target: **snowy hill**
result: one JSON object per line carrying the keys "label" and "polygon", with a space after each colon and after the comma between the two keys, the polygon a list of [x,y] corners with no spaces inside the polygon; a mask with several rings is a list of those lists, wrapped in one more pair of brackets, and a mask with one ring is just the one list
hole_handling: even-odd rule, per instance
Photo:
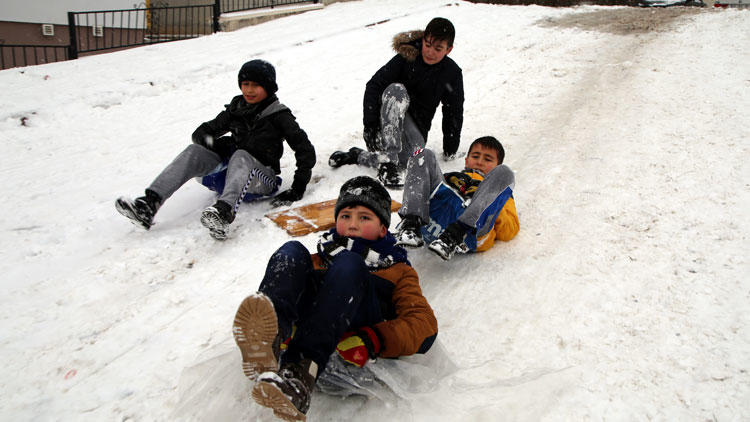
{"label": "snowy hill", "polygon": [[[463,69],[467,95],[461,151],[476,137],[492,134],[504,142],[507,163],[516,173],[515,196],[522,228],[518,237],[483,254],[456,257],[446,264],[422,249],[409,255],[439,321],[438,347],[423,358],[409,360],[413,385],[387,400],[314,395],[309,420],[544,420],[750,420],[750,164],[750,74],[750,13],[736,10],[508,7],[433,0],[368,0],[343,3],[234,32],[40,66],[0,71],[0,172],[2,178],[0,334],[0,351],[6,374],[0,390],[0,420],[272,420],[271,413],[252,404],[231,335],[231,323],[240,300],[257,288],[270,253],[290,238],[263,216],[271,207],[266,203],[242,206],[228,241],[216,243],[199,223],[200,211],[214,201],[212,193],[196,183],[187,183],[160,211],[151,232],[139,231],[114,211],[116,196],[137,195],[186,144],[194,128],[215,116],[237,91],[236,73],[243,62],[260,57],[276,65],[280,100],[290,107],[316,147],[319,160],[302,204],[333,198],[344,180],[366,170],[350,167],[333,171],[326,165],[330,152],[361,145],[361,105],[365,81],[392,56],[389,39],[398,31],[422,28],[433,16],[449,17],[458,28],[452,57]],[[285,187],[290,183],[295,161],[288,153],[281,162]],[[440,123],[436,119],[427,146],[440,146]],[[460,169],[461,159],[445,164],[445,171]],[[312,248],[315,235],[300,240]]]}

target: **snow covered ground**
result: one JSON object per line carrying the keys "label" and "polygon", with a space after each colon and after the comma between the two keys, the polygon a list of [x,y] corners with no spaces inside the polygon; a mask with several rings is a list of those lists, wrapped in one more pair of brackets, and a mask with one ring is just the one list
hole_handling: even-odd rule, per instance
{"label": "snow covered ground", "polygon": [[[6,374],[0,386],[0,420],[272,420],[270,412],[251,403],[231,336],[231,323],[240,300],[257,288],[269,255],[289,237],[265,218],[269,203],[242,206],[229,240],[216,243],[199,223],[200,211],[215,200],[211,192],[191,181],[162,208],[151,231],[139,231],[114,211],[113,200],[120,195],[136,196],[186,144],[196,125],[214,117],[237,91],[236,72],[247,59],[264,58],[276,65],[282,103],[289,105],[317,148],[318,164],[302,204],[333,198],[344,180],[367,170],[351,166],[333,171],[326,159],[335,150],[361,144],[361,103],[365,80],[391,57],[390,39],[398,31],[422,28],[434,15],[450,18],[458,29],[453,57],[465,71],[466,105],[461,151],[477,136],[492,134],[503,140],[507,164],[517,172],[515,196],[522,228],[517,238],[480,255],[458,256],[446,264],[422,249],[409,254],[440,323],[439,345],[426,356],[404,360],[399,393],[391,400],[314,395],[309,420],[549,420],[750,420],[750,149],[750,12],[737,10],[693,10],[646,25],[640,24],[671,9],[507,7],[441,0],[367,0],[333,4],[324,9],[228,33],[41,66],[0,71],[0,198],[5,205],[0,218],[0,353]],[[285,187],[291,182],[294,159],[287,153],[282,162]],[[441,138],[438,112],[427,146],[439,147]],[[460,169],[461,159],[445,164],[445,171]],[[313,235],[300,239],[311,248],[317,240]]]}

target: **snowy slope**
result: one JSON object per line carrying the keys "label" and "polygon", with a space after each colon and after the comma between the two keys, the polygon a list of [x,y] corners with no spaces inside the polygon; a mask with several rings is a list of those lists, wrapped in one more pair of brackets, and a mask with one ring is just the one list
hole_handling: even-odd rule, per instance
{"label": "snowy slope", "polygon": [[[191,181],[161,209],[151,232],[137,230],[114,211],[113,200],[120,195],[136,196],[187,143],[196,125],[215,116],[237,91],[236,72],[244,61],[259,57],[276,64],[280,99],[291,108],[317,148],[318,164],[302,204],[334,198],[342,181],[367,170],[349,167],[332,171],[325,162],[332,151],[361,143],[361,98],[365,82],[391,55],[389,40],[398,31],[421,28],[435,15],[450,18],[459,31],[452,57],[463,67],[467,101],[461,151],[477,136],[494,134],[506,145],[506,163],[516,171],[516,201],[522,228],[517,238],[480,255],[458,257],[446,264],[422,249],[409,254],[440,323],[439,344],[431,354],[398,363],[406,388],[392,400],[314,396],[309,420],[499,420],[750,420],[750,243],[749,111],[750,107],[750,14],[746,11],[709,9],[682,14],[641,31],[619,31],[604,23],[622,20],[626,9],[590,7],[571,8],[513,7],[430,0],[368,0],[333,4],[321,10],[203,38],[0,72],[0,118],[1,232],[0,353],[7,373],[0,389],[0,420],[271,420],[270,413],[252,404],[231,336],[231,321],[242,298],[256,289],[271,253],[289,237],[263,216],[271,207],[266,203],[242,206],[229,241],[214,242],[199,222],[200,211],[215,200],[212,193]],[[286,186],[291,182],[294,158],[286,154],[281,165]],[[439,148],[441,136],[438,111],[428,145]],[[445,164],[445,171],[461,168],[459,160]],[[300,240],[312,248],[315,235]]]}

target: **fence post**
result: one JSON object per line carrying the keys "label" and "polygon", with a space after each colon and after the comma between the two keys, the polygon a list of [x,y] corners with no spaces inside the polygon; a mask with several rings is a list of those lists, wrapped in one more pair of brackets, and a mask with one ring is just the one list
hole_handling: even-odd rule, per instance
{"label": "fence post", "polygon": [[221,0],[215,0],[213,8],[213,32],[215,33],[220,31],[219,20],[221,13]]}
{"label": "fence post", "polygon": [[73,12],[68,12],[68,26],[70,42],[70,45],[68,46],[69,60],[73,60],[78,58],[77,39],[77,34],[75,20],[75,16]]}

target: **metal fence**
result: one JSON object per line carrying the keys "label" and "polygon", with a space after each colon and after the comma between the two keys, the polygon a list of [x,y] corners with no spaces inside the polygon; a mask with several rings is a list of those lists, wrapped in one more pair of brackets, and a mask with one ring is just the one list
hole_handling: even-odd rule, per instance
{"label": "metal fence", "polygon": [[216,0],[217,3],[220,3],[220,13],[226,13],[256,9],[270,7],[303,3],[319,3],[319,0],[309,1],[311,0]]}
{"label": "metal fence", "polygon": [[70,39],[70,45],[0,45],[0,69],[48,63],[65,60],[75,59],[84,54],[90,54],[100,51],[126,48],[198,37],[220,31],[219,18],[222,13],[227,13],[305,3],[319,3],[319,0],[204,0],[213,4],[178,6],[171,6],[98,11],[68,12],[68,31]]}
{"label": "metal fence", "polygon": [[70,38],[70,58],[77,58],[79,54],[179,40],[194,38],[215,32],[215,23],[214,4],[207,5],[167,7],[81,12],[68,12]]}
{"label": "metal fence", "polygon": [[68,60],[68,46],[52,45],[14,45],[0,44],[0,69],[6,69],[16,67],[50,63]]}

